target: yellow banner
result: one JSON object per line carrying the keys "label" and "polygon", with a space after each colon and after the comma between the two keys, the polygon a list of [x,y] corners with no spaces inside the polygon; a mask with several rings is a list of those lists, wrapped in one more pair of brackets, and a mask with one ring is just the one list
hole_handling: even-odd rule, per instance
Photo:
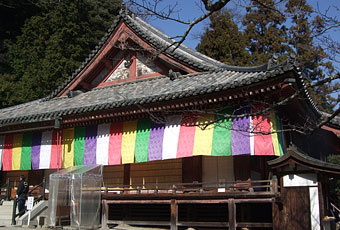
{"label": "yellow banner", "polygon": [[65,168],[69,167],[74,165],[74,128],[69,128],[71,129],[64,129],[63,132],[62,151],[62,167]]}
{"label": "yellow banner", "polygon": [[21,163],[21,159],[22,145],[23,134],[17,134],[19,135],[14,135],[13,142],[12,160],[12,170],[20,170]]}
{"label": "yellow banner", "polygon": [[278,134],[275,132],[277,131],[276,116],[275,112],[271,111],[273,112],[270,112],[270,121],[271,129],[272,135],[271,133],[273,146],[274,151],[274,155],[276,156],[280,156],[279,143],[278,138]]}
{"label": "yellow banner", "polygon": [[135,145],[136,135],[137,125],[137,121],[128,121],[130,122],[125,122],[123,125],[122,145],[121,151],[122,163],[123,164],[134,163],[134,155]]}
{"label": "yellow banner", "polygon": [[[197,121],[197,126],[195,131],[195,135],[193,151],[193,155],[211,155],[212,145],[213,135],[214,125],[213,120],[214,122],[214,114],[206,114],[200,116]],[[212,123],[207,126],[206,126],[209,122]]]}

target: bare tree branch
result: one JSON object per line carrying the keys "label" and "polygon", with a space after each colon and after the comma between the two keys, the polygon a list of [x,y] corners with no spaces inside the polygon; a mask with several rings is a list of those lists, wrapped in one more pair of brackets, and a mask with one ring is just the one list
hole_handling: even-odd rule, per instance
{"label": "bare tree branch", "polygon": [[[129,0],[133,3],[144,10],[149,12],[149,14],[165,20],[170,20],[187,26],[185,32],[181,35],[172,37],[172,39],[179,39],[178,41],[174,41],[161,50],[157,51],[156,57],[163,52],[168,51],[173,52],[183,43],[194,26],[203,21],[217,11],[220,10],[230,2],[230,0],[220,0],[216,1],[210,0],[200,0],[202,15],[195,19],[187,21],[182,20],[178,17],[172,16],[176,12],[175,5],[171,7],[165,7],[159,11],[158,5],[161,0],[153,0],[155,3],[147,5],[146,0],[142,0],[142,3],[137,3],[137,0]],[[336,16],[330,16],[329,13],[330,8],[340,11],[338,7],[332,6],[323,13],[319,8],[311,13],[321,16],[322,20],[313,22],[315,23],[315,25],[312,38],[320,42],[320,50],[328,50],[324,55],[323,52],[320,58],[331,60],[335,63],[340,63],[339,54],[340,56],[340,43],[329,36],[329,32],[340,28],[340,23]],[[266,106],[262,109],[258,111],[239,115],[233,114],[223,114],[220,119],[216,119],[200,125],[200,128],[205,129],[212,123],[218,122],[227,118],[241,118],[249,116],[259,116],[268,113],[273,110],[277,110],[280,106],[284,105],[302,95],[305,90],[324,86],[322,85],[329,84],[340,79],[340,74],[327,73],[330,74],[324,78],[314,82],[307,82],[305,88],[302,87],[289,96],[282,100]],[[326,124],[332,119],[340,113],[339,107],[328,117],[319,121],[312,121],[307,120],[305,124],[299,127],[291,124],[285,131],[294,131],[305,134],[309,134]],[[273,11],[287,18],[287,15],[286,15],[275,7],[276,6],[287,1],[288,0],[279,0],[275,1],[273,6],[265,4],[262,0],[252,0],[256,3],[265,8]],[[150,117],[157,122],[161,123],[165,122],[164,117],[150,113]],[[188,112],[198,114],[207,114],[209,112],[198,109],[188,109],[183,112]],[[174,113],[182,112],[184,111],[162,111],[164,113]],[[299,47],[308,51],[311,48],[306,45],[305,47]],[[340,87],[335,87],[334,93]],[[317,23],[321,24],[318,30],[317,25]],[[244,5],[245,8],[250,5]],[[265,132],[260,133],[265,135]]]}

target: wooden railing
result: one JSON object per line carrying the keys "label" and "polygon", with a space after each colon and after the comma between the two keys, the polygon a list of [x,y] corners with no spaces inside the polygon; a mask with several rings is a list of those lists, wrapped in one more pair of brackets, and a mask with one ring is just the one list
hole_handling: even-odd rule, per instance
{"label": "wooden railing", "polygon": [[339,221],[340,219],[340,210],[336,205],[331,202],[330,203],[331,209],[330,209],[332,213],[334,216],[334,220]]}
{"label": "wooden railing", "polygon": [[[233,230],[241,227],[260,228],[272,228],[273,225],[271,221],[272,215],[271,205],[279,195],[279,187],[276,178],[271,180],[242,181],[224,182],[219,184],[213,183],[192,183],[170,184],[145,184],[123,185],[111,185],[103,188],[102,193],[102,226],[105,227],[110,224],[129,224],[143,226],[166,226],[173,230],[183,227],[194,227],[227,228]],[[224,220],[205,221],[201,220],[183,220],[178,214],[191,205],[197,205],[202,208],[208,213],[214,211],[214,205],[218,205],[226,210]],[[264,206],[261,204],[267,204],[267,212],[269,208],[269,218],[264,221],[250,222],[252,221],[237,221],[236,217],[243,204],[250,204]],[[132,208],[140,211],[147,218],[137,219],[131,219],[127,216],[117,218],[110,213],[110,207],[118,209],[112,212]],[[159,212],[164,214],[164,210],[167,210],[169,218],[165,220],[159,219],[156,213],[147,214],[152,208],[148,208],[148,204],[151,207],[168,207]]]}
{"label": "wooden railing", "polygon": [[0,203],[1,205],[3,200],[9,201],[10,200],[11,192],[11,184],[9,178],[7,179],[7,183],[1,186],[0,191]]}
{"label": "wooden railing", "polygon": [[134,184],[130,185],[114,184],[107,186],[103,187],[102,190],[103,195],[108,197],[117,195],[154,194],[166,193],[167,194],[192,194],[196,193],[200,194],[211,193],[217,193],[238,194],[241,192],[242,194],[247,193],[255,195],[258,194],[269,194],[275,195],[279,193],[279,187],[276,178],[271,180],[256,180],[238,181],[218,183],[201,183],[197,182],[191,183],[163,184]]}

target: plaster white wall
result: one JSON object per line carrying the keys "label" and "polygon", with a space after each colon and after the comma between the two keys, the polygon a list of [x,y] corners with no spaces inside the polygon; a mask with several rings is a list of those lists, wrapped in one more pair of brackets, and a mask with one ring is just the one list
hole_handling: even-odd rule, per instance
{"label": "plaster white wall", "polygon": [[137,53],[136,56],[136,67],[137,71],[136,75],[139,76],[141,76],[154,73],[158,73],[162,71],[158,66],[153,63],[153,57],[151,56],[146,56],[140,53]]}
{"label": "plaster white wall", "polygon": [[319,200],[318,187],[311,187],[309,188],[310,202],[310,206],[311,220],[311,224],[312,230],[320,230],[320,215]]}
{"label": "plaster white wall", "polygon": [[291,174],[283,177],[283,183],[284,187],[293,187],[310,186],[317,186],[317,178],[316,174],[301,174],[297,175]]}

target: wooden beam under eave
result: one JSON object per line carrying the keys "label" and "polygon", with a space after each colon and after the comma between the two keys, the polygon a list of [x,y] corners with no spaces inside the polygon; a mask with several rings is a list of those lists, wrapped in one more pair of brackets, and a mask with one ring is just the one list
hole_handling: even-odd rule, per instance
{"label": "wooden beam under eave", "polygon": [[[77,123],[87,121],[96,120],[111,119],[117,120],[120,116],[119,120],[123,120],[128,116],[137,119],[144,114],[143,117],[146,114],[156,112],[161,112],[165,110],[172,110],[175,112],[179,109],[198,109],[198,107],[201,109],[207,109],[215,107],[219,105],[223,105],[225,102],[231,106],[236,103],[242,103],[243,100],[248,98],[246,97],[240,97],[241,94],[243,95],[252,94],[252,90],[247,87],[247,91],[245,93],[240,93],[239,89],[237,90],[220,92],[216,92],[204,95],[198,95],[187,98],[176,99],[171,101],[166,101],[158,102],[151,104],[147,104],[140,106],[133,105],[128,107],[113,109],[92,112],[86,114],[86,113],[70,115],[63,118],[65,124],[73,123]],[[281,92],[279,87],[276,87],[276,90],[271,90],[268,95],[268,100],[273,99],[272,95],[276,95],[278,91]],[[283,81],[276,81],[275,85],[279,86]]]}
{"label": "wooden beam under eave", "polygon": [[106,58],[103,58],[102,61],[104,63],[105,67],[106,67],[110,70],[113,69],[113,62],[110,60]]}
{"label": "wooden beam under eave", "polygon": [[82,83],[81,81],[79,85],[86,90],[88,90],[88,91],[94,88],[95,86],[92,85],[86,82],[82,81]]}

